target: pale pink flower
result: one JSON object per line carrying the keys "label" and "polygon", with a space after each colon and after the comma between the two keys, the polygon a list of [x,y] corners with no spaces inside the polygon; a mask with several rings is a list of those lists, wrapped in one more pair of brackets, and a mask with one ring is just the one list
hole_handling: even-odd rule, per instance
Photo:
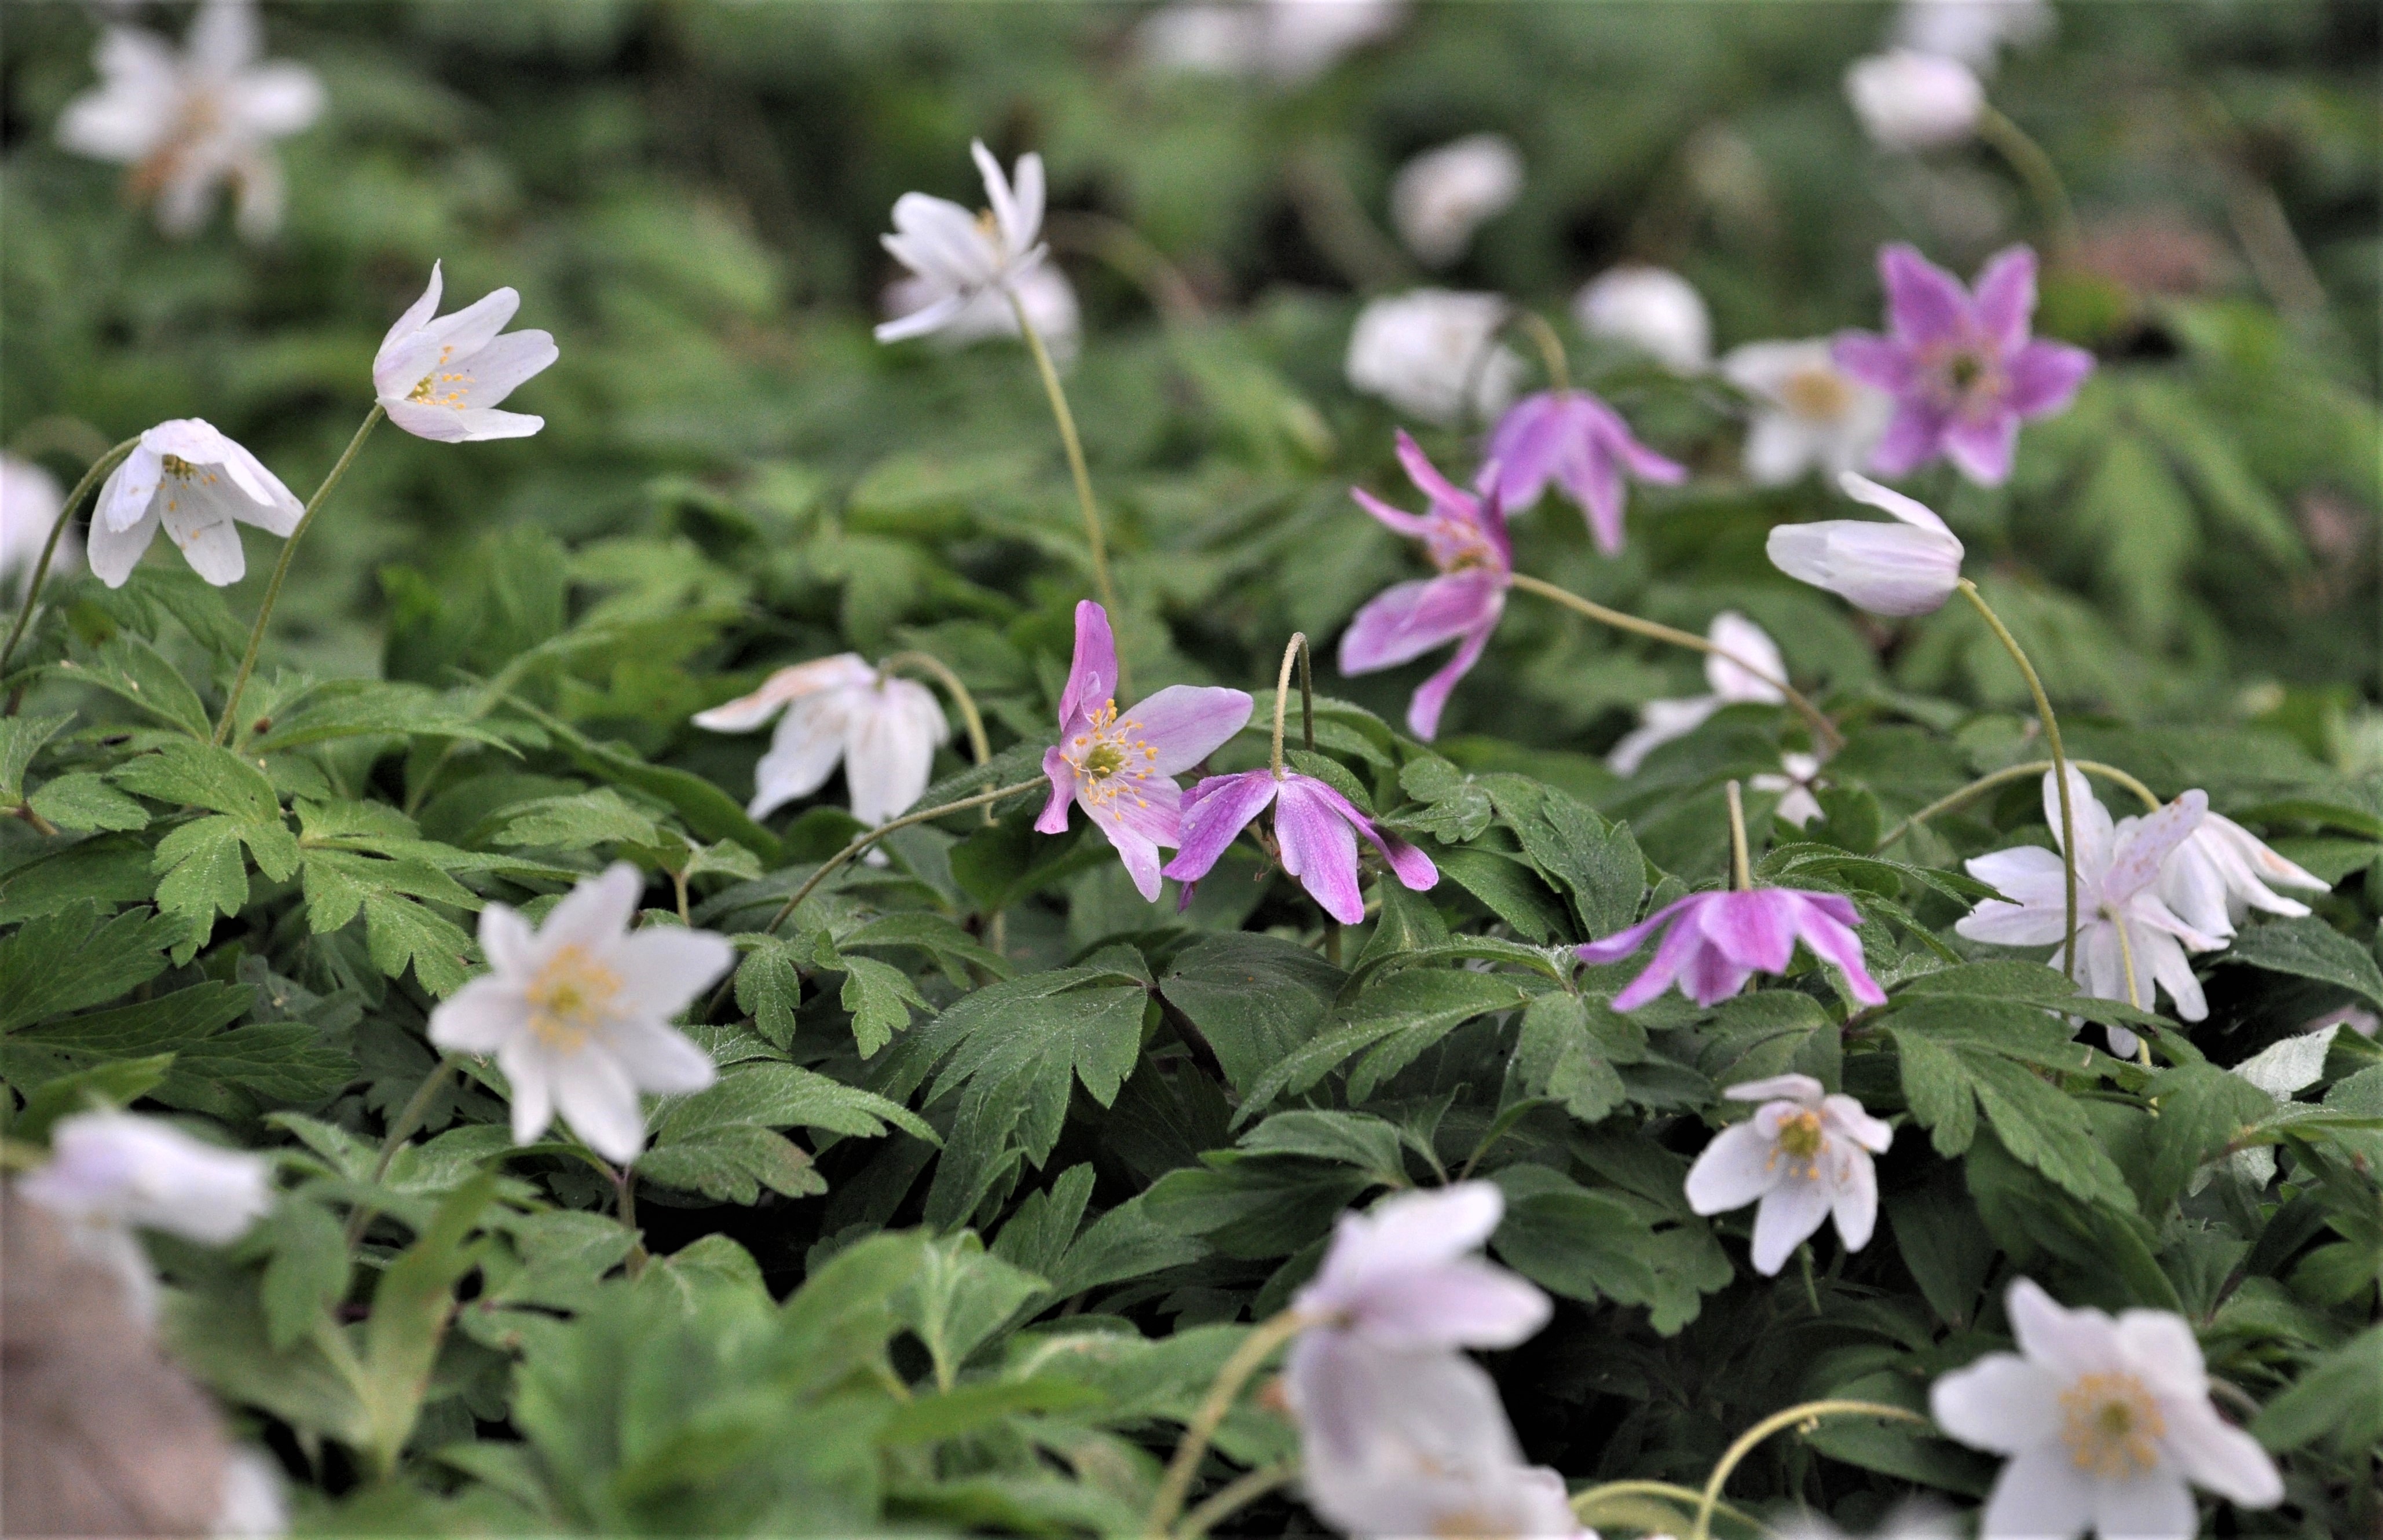
{"label": "pale pink flower", "polygon": [[1364,915],[1357,840],[1362,837],[1377,850],[1389,870],[1412,891],[1426,891],[1436,885],[1438,872],[1427,856],[1394,834],[1387,834],[1328,782],[1293,771],[1261,768],[1235,775],[1204,777],[1183,795],[1180,851],[1162,873],[1185,884],[1185,902],[1189,902],[1191,885],[1204,878],[1241,831],[1272,803],[1281,865],[1330,917],[1343,924],[1360,924]]}
{"label": "pale pink flower", "polygon": [[1840,895],[1784,888],[1759,888],[1748,891],[1714,891],[1689,894],[1664,906],[1637,925],[1575,949],[1583,963],[1609,964],[1632,956],[1652,933],[1665,934],[1648,967],[1612,1000],[1612,1008],[1624,1012],[1647,1004],[1676,983],[1683,994],[1708,1007],[1739,992],[1755,972],[1784,974],[1798,940],[1817,957],[1837,967],[1853,996],[1865,1004],[1883,1004],[1886,997],[1866,968],[1859,941],[1850,928],[1863,922],[1851,902]]}
{"label": "pale pink flower", "polygon": [[1772,564],[1790,576],[1837,594],[1862,610],[1889,618],[1930,613],[1940,608],[1957,587],[1965,548],[1939,516],[1916,500],[1847,471],[1838,478],[1842,489],[1854,499],[1885,511],[1898,522],[1833,520],[1774,526],[1768,536],[1766,550]]}
{"label": "pale pink flower", "polygon": [[392,424],[417,437],[446,443],[530,437],[545,425],[541,416],[494,410],[518,386],[552,364],[560,355],[549,333],[534,329],[499,335],[519,308],[520,297],[512,288],[499,288],[461,311],[434,319],[443,292],[442,265],[436,263],[425,293],[393,324],[376,356],[373,373],[377,396]]}
{"label": "pale pink flower", "polygon": [[853,816],[873,828],[915,805],[930,781],[936,747],[949,739],[950,726],[933,693],[915,681],[880,671],[856,653],[846,653],[775,670],[757,691],[695,715],[694,724],[716,732],[749,732],[783,710],[771,747],[755,768],[755,793],[747,810],[755,819],[818,790],[842,761]]}
{"label": "pale pink flower", "polygon": [[1626,422],[1602,400],[1585,391],[1540,392],[1518,402],[1502,415],[1488,437],[1476,487],[1496,499],[1508,515],[1534,507],[1552,481],[1582,511],[1599,551],[1611,555],[1624,545],[1624,475],[1661,485],[1675,485],[1686,479],[1686,468],[1638,443]]}

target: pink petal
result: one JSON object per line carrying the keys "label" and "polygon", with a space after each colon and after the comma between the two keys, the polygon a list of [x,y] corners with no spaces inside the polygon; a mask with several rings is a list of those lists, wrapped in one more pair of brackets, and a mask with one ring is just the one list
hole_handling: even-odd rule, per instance
{"label": "pink petal", "polygon": [[1057,745],[1047,749],[1042,765],[1051,786],[1051,795],[1034,826],[1038,832],[1056,834],[1064,832],[1068,825],[1068,809],[1075,797],[1078,783],[1073,769]]}
{"label": "pink petal", "polygon": [[1692,894],[1676,900],[1658,910],[1637,924],[1603,939],[1576,946],[1575,954],[1583,963],[1594,965],[1609,964],[1631,956],[1643,945],[1647,938],[1682,910],[1697,904],[1705,895]]}
{"label": "pink petal", "polygon": [[1600,552],[1611,556],[1624,544],[1623,521],[1624,490],[1621,467],[1604,442],[1592,440],[1574,447],[1574,452],[1567,456],[1560,471],[1567,493],[1583,511],[1588,527]]}
{"label": "pink petal", "polygon": [[1775,974],[1784,972],[1793,953],[1795,910],[1799,906],[1794,895],[1783,889],[1716,893],[1701,906],[1695,918],[1703,934],[1714,943],[1714,950],[1735,966]]}
{"label": "pink petal", "polygon": [[1160,894],[1160,845],[1176,845],[1179,826],[1179,790],[1169,781],[1144,784],[1142,796],[1122,793],[1096,805],[1083,799],[1086,812],[1111,842],[1143,899],[1154,902]]}
{"label": "pink petal", "polygon": [[1975,314],[1980,326],[2006,354],[2014,353],[2027,345],[2031,321],[2036,303],[2037,260],[2033,252],[2024,244],[2008,248],[1991,258],[1978,275],[1974,287]]}
{"label": "pink petal", "polygon": [[1402,428],[1396,435],[1398,457],[1417,487],[1425,492],[1435,504],[1441,504],[1468,517],[1475,513],[1479,505],[1475,496],[1461,489],[1440,474],[1409,435]]}
{"label": "pink petal", "polygon": [[1850,992],[1858,1001],[1870,1005],[1884,1004],[1886,994],[1868,972],[1859,941],[1846,922],[1825,910],[1818,900],[1837,895],[1800,894],[1795,933],[1816,956],[1835,966],[1844,975]]}
{"label": "pink petal", "polygon": [[1454,687],[1479,659],[1495,627],[1503,601],[1503,585],[1493,589],[1494,604],[1487,619],[1464,637],[1450,662],[1426,679],[1412,696],[1406,719],[1411,731],[1426,743],[1434,739],[1442,711]]}
{"label": "pink petal", "polygon": [[1910,389],[1915,375],[1908,351],[1893,339],[1869,332],[1845,331],[1838,333],[1831,347],[1831,358],[1837,367],[1857,379],[1895,394]]}
{"label": "pink petal", "polygon": [[1478,484],[1482,492],[1495,492],[1508,511],[1525,511],[1537,503],[1554,471],[1562,443],[1562,417],[1555,396],[1542,392],[1525,399],[1507,411],[1490,434],[1484,450],[1485,463]]}
{"label": "pink petal", "polygon": [[1285,871],[1294,877],[1326,912],[1343,924],[1358,924],[1364,918],[1355,832],[1331,803],[1343,801],[1335,795],[1329,800],[1315,794],[1322,784],[1303,776],[1288,776],[1278,790],[1274,826]]}
{"label": "pink petal", "polygon": [[1120,727],[1132,723],[1148,747],[1157,751],[1147,766],[1150,773],[1172,777],[1200,762],[1240,732],[1249,721],[1253,703],[1248,693],[1230,688],[1176,685],[1159,691],[1127,712]]}
{"label": "pink petal", "polygon": [[1891,330],[1895,339],[1910,347],[1956,339],[1970,326],[1972,310],[1968,291],[1953,275],[1927,261],[1915,248],[1901,242],[1883,247],[1879,255],[1880,273],[1886,291]]}
{"label": "pink petal", "polygon": [[1882,476],[1901,477],[1927,463],[1939,453],[1947,426],[1944,413],[1915,400],[1906,400],[1897,403],[1894,417],[1870,459],[1870,469]]}
{"label": "pink petal", "polygon": [[1942,440],[1947,459],[1974,484],[1998,487],[2008,477],[2019,428],[2019,415],[2006,407],[1982,418],[1955,418],[1945,429]]}
{"label": "pink petal", "polygon": [[1377,596],[1361,610],[1341,639],[1338,665],[1344,675],[1369,672],[1401,664],[1461,636],[1496,616],[1503,602],[1503,587],[1496,575],[1477,570],[1397,585]]}
{"label": "pink petal", "polygon": [[1426,516],[1409,513],[1388,503],[1363,488],[1352,487],[1351,495],[1360,507],[1394,532],[1412,538],[1424,538],[1436,527],[1435,521]]}
{"label": "pink petal", "polygon": [[[1650,1002],[1671,987],[1707,945],[1692,913],[1681,916],[1665,935],[1648,967],[1612,1000],[1611,1009],[1626,1012]],[[1700,893],[1683,903],[1711,896]]]}
{"label": "pink petal", "polygon": [[1075,650],[1068,679],[1059,705],[1059,719],[1064,730],[1114,698],[1117,677],[1117,653],[1109,621],[1101,604],[1085,599],[1077,605]]}
{"label": "pink petal", "polygon": [[1682,971],[1681,981],[1684,991],[1700,1005],[1709,1006],[1740,993],[1755,970],[1731,960],[1718,945],[1700,946],[1687,960]]}
{"label": "pink petal", "polygon": [[2096,366],[2094,355],[2085,350],[2056,342],[2034,341],[2015,351],[2006,364],[2009,379],[2005,400],[2011,410],[2024,417],[2034,417],[2064,409]]}
{"label": "pink petal", "polygon": [[1269,770],[1260,769],[1234,775],[1204,777],[1185,794],[1179,828],[1180,847],[1177,856],[1164,868],[1162,875],[1188,883],[1204,877],[1241,832],[1276,795],[1277,784]]}

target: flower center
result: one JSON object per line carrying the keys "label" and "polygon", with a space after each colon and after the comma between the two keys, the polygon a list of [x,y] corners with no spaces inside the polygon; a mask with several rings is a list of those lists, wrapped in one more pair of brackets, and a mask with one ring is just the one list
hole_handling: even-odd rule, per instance
{"label": "flower center", "polygon": [[537,972],[526,992],[531,1031],[548,1047],[563,1052],[576,1052],[611,1014],[611,1004],[624,984],[619,975],[594,958],[582,947],[573,942],[561,947]]}
{"label": "flower center", "polygon": [[1779,386],[1778,396],[1783,405],[1793,414],[1817,423],[1834,423],[1843,417],[1851,404],[1851,391],[1846,380],[1834,370],[1817,367],[1795,371]]}
{"label": "flower center", "polygon": [[1084,730],[1062,747],[1062,755],[1079,775],[1079,793],[1093,806],[1101,806],[1130,794],[1138,806],[1147,806],[1142,784],[1154,773],[1150,768],[1158,752],[1143,736],[1142,725],[1131,719],[1120,720],[1113,698],[1093,712]]}
{"label": "flower center", "polygon": [[1507,1540],[1515,1534],[1513,1526],[1492,1515],[1472,1509],[1458,1509],[1435,1515],[1429,1534],[1438,1540]]}
{"label": "flower center", "polygon": [[1991,410],[2002,398],[2006,384],[1999,361],[1991,348],[1972,339],[1945,347],[1933,360],[1933,396],[1941,409],[1958,413]]}
{"label": "flower center", "polygon": [[468,372],[440,372],[439,366],[444,365],[452,355],[453,348],[451,344],[441,349],[438,364],[418,382],[406,398],[412,403],[461,409],[465,403],[469,376]]}
{"label": "flower center", "polygon": [[1824,1138],[1821,1119],[1819,1114],[1807,1110],[1790,1115],[1781,1123],[1776,1138],[1777,1148],[1796,1164],[1809,1169],[1822,1148]]}
{"label": "flower center", "polygon": [[2068,1446],[2076,1468],[2105,1479],[2121,1480],[2152,1471],[2160,1461],[2155,1440],[2165,1434],[2165,1421],[2154,1398],[2134,1375],[2115,1373],[2083,1374],[2059,1396],[2063,1414],[2062,1439]]}

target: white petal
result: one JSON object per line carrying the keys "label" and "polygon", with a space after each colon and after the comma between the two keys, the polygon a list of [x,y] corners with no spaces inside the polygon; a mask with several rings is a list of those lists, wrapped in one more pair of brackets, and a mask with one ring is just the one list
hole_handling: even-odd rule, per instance
{"label": "white petal", "polygon": [[904,812],[916,803],[931,779],[935,747],[949,730],[932,694],[913,681],[893,680],[858,696],[847,723],[843,758],[854,817],[872,827]]}
{"label": "white petal", "polygon": [[2223,1422],[2204,1398],[2195,1398],[2189,1403],[2166,1402],[2167,1430],[2163,1441],[2179,1473],[2196,1485],[2247,1508],[2272,1508],[2283,1499],[2283,1484],[2273,1459],[2248,1432]]}
{"label": "white petal", "polygon": [[2043,1366],[2062,1381],[2122,1366],[2116,1324],[2106,1313],[2092,1308],[2064,1309],[2033,1281],[2023,1277],[2013,1282],[2006,1298],[2006,1309],[2018,1343],[2030,1361]]}
{"label": "white petal", "polygon": [[1714,654],[1706,655],[1704,670],[1710,688],[1722,701],[1775,704],[1784,699],[1776,685],[1739,666],[1742,662],[1760,671],[1772,680],[1785,680],[1787,671],[1777,645],[1762,628],[1735,611],[1724,610],[1716,615],[1708,629],[1708,640],[1733,656],[1726,658]]}
{"label": "white petal", "polygon": [[218,587],[239,582],[245,570],[244,552],[233,520],[219,516],[202,499],[187,495],[179,500],[169,495],[160,495],[160,524],[191,567],[203,579]]}
{"label": "white petal", "polygon": [[1779,1099],[1817,1104],[1823,1096],[1825,1088],[1815,1078],[1798,1073],[1789,1073],[1735,1084],[1725,1089],[1722,1094],[1733,1101],[1767,1102]]}
{"label": "white petal", "polygon": [[520,913],[510,906],[492,902],[483,908],[476,930],[481,949],[496,974],[507,974],[535,967],[535,931]]}
{"label": "white petal", "polygon": [[793,700],[830,691],[864,688],[873,682],[877,672],[858,654],[847,652],[775,670],[754,692],[694,716],[694,723],[713,731],[738,732],[756,728]]}
{"label": "white petal", "polygon": [[549,332],[529,328],[496,338],[467,360],[463,370],[462,393],[465,409],[495,407],[523,383],[554,363],[560,352]]}
{"label": "white petal", "polygon": [[2059,1382],[2041,1367],[2014,1353],[1990,1353],[1965,1367],[1941,1375],[1931,1388],[1931,1413],[1948,1435],[1972,1448],[2008,1456],[2042,1441],[2057,1423]]}
{"label": "white petal", "polygon": [[1619,774],[1632,775],[1655,748],[1692,733],[1725,703],[1717,695],[1674,699],[1648,700],[1641,708],[1641,725],[1621,739],[1608,755],[1608,765]]}
{"label": "white petal", "polygon": [[726,939],[713,933],[661,924],[648,926],[613,943],[610,964],[623,979],[623,989],[613,1004],[621,1014],[638,1019],[662,1021],[677,1016],[701,992],[717,981],[735,961],[735,949]]}
{"label": "white petal", "polygon": [[1951,536],[1950,530],[1937,514],[1917,500],[1849,471],[1838,477],[1840,488],[1854,500],[1883,511],[1906,524]]}
{"label": "white petal", "polygon": [[[433,1010],[426,1033],[433,1046],[463,1053],[485,1054],[498,1052],[518,1036],[525,1026],[528,1010],[518,982],[489,974],[471,980]],[[484,918],[483,934],[488,934]]]}
{"label": "white petal", "polygon": [[154,536],[159,524],[158,506],[154,500],[130,527],[119,530],[96,518],[91,526],[86,555],[92,572],[109,588],[121,587]]}
{"label": "white petal", "polygon": [[151,504],[164,476],[161,450],[149,445],[147,433],[142,440],[107,477],[94,503],[93,525],[122,532],[149,516]]}
{"label": "white petal", "polygon": [[554,1066],[554,1093],[558,1110],[574,1133],[599,1153],[619,1164],[629,1164],[643,1149],[646,1133],[638,1095],[626,1067],[611,1054],[593,1046],[557,1061]]}
{"label": "white petal", "polygon": [[1759,1199],[1781,1180],[1775,1144],[1747,1121],[1722,1130],[1701,1152],[1685,1178],[1685,1192],[1692,1211],[1701,1215],[1730,1212]]}
{"label": "white petal", "polygon": [[1838,1147],[1829,1152],[1836,1165],[1838,1179],[1833,1188],[1832,1214],[1842,1243],[1848,1251],[1863,1250],[1872,1237],[1879,1201],[1874,1166],[1870,1154],[1857,1146],[1832,1140]]}
{"label": "white petal", "polygon": [[512,1129],[516,1145],[536,1142],[553,1122],[555,1066],[551,1058],[525,1034],[517,1034],[498,1049],[497,1059],[512,1091]]}
{"label": "white petal", "polygon": [[2094,1490],[2095,1524],[2100,1540],[2192,1540],[2200,1529],[2198,1510],[2183,1476],[2166,1467],[2156,1467],[2128,1481],[2100,1481]]}
{"label": "white petal", "polygon": [[563,945],[575,944],[603,958],[619,946],[636,915],[645,884],[636,868],[626,862],[615,862],[599,876],[584,880],[548,914],[537,935],[541,960]]}
{"label": "white petal", "polygon": [[1758,1272],[1775,1276],[1797,1245],[1815,1233],[1831,1213],[1831,1190],[1819,1181],[1791,1178],[1773,1188],[1760,1201],[1754,1228],[1751,1259]]}
{"label": "white petal", "polygon": [[607,1037],[606,1047],[640,1090],[660,1094],[683,1094],[705,1089],[717,1079],[717,1067],[709,1054],[680,1030],[652,1022],[624,1023]]}
{"label": "white petal", "polygon": [[[2061,1445],[2056,1443],[2025,1448],[2000,1472],[1981,1521],[1981,1540],[2074,1540],[2093,1522],[2100,1483],[2077,1468]],[[2047,1414],[2056,1418],[2057,1412],[2047,1408]]]}
{"label": "white petal", "polygon": [[311,69],[294,63],[275,63],[244,72],[227,94],[228,103],[240,124],[253,134],[270,138],[282,137],[306,129],[320,116],[324,103],[324,92],[319,80]]}
{"label": "white petal", "polygon": [[755,767],[756,790],[750,811],[759,819],[786,802],[815,793],[833,772],[843,753],[852,693],[841,690],[799,696],[788,707],[773,735],[772,748]]}
{"label": "white petal", "polygon": [[388,394],[394,386],[401,395],[414,381],[384,377],[384,369],[400,345],[417,334],[436,313],[443,290],[442,264],[435,260],[433,270],[425,291],[398,319],[386,335],[376,358],[374,376],[377,392]]}

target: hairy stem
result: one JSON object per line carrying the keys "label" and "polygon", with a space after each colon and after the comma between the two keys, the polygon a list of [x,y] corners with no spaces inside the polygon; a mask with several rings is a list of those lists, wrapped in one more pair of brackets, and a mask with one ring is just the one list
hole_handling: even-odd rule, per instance
{"label": "hairy stem", "polygon": [[1749,892],[1752,887],[1747,843],[1740,783],[1733,778],[1725,785],[1731,847],[1732,880],[1735,892]]}
{"label": "hairy stem", "polygon": [[2062,971],[2073,982],[2076,976],[2076,946],[2078,918],[2078,884],[2072,795],[2067,770],[2068,763],[2055,714],[2037,673],[2019,643],[1970,579],[1961,578],[1957,585],[2014,659],[2031,693],[2045,733],[2057,791],[2065,887],[2065,936]]}
{"label": "hairy stem", "polygon": [[[1874,844],[1873,852],[1886,850],[1912,829],[1961,806],[1993,789],[2013,781],[2039,775],[2055,768],[2051,760],[2038,760],[2014,765],[1987,774],[1930,804],[1898,822]],[[2097,761],[2077,759],[2068,761],[2077,770],[2113,782],[2137,795],[2147,810],[2156,810],[2163,803],[2140,780],[2120,769]]]}
{"label": "hairy stem", "polygon": [[1222,1520],[1263,1496],[1290,1482],[1296,1474],[1296,1463],[1290,1460],[1248,1471],[1192,1509],[1174,1531],[1176,1540],[1197,1540]]}
{"label": "hairy stem", "polygon": [[1714,1469],[1698,1498],[1698,1511],[1687,1540],[1710,1540],[1711,1520],[1727,1478],[1752,1449],[1772,1434],[1793,1425],[1814,1423],[1821,1417],[1831,1415],[1870,1415],[1927,1425],[1930,1419],[1900,1407],[1852,1399],[1823,1399],[1797,1404],[1763,1420],[1733,1443]]}
{"label": "hairy stem", "polygon": [[377,402],[305,507],[300,520],[283,545],[259,609],[243,657],[234,676],[211,741],[217,745],[229,744],[241,696],[254,668],[270,618],[292,562],[296,549],[333,488],[342,478],[367,437],[385,415],[385,409]]}
{"label": "hairy stem", "polygon": [[1293,1311],[1285,1311],[1254,1326],[1250,1334],[1222,1367],[1183,1433],[1144,1521],[1143,1534],[1153,1539],[1166,1535],[1183,1504],[1210,1440],[1229,1411],[1246,1382],[1278,1348],[1314,1322]]}
{"label": "hairy stem", "polygon": [[[1121,617],[1108,565],[1105,533],[1074,418],[1049,351],[1015,290],[1006,290],[1012,310],[1043,382],[1065,449],[1087,536],[1096,591],[1115,624]],[[1122,653],[1118,662],[1120,688],[1130,684]]]}
{"label": "hairy stem", "polygon": [[[1290,679],[1295,659],[1305,664],[1308,645],[1303,633],[1294,633],[1286,647],[1279,668],[1274,706],[1270,761],[1271,771],[1278,781],[1282,777],[1287,709]],[[1312,752],[1314,747],[1312,695],[1309,689],[1309,676],[1303,667],[1302,681],[1305,746]]]}
{"label": "hairy stem", "polygon": [[55,552],[77,509],[105,475],[123,461],[141,443],[138,436],[117,444],[93,462],[60,507],[34,568],[24,598],[4,646],[0,646],[0,675],[5,675],[6,666],[28,626],[53,561]]}

